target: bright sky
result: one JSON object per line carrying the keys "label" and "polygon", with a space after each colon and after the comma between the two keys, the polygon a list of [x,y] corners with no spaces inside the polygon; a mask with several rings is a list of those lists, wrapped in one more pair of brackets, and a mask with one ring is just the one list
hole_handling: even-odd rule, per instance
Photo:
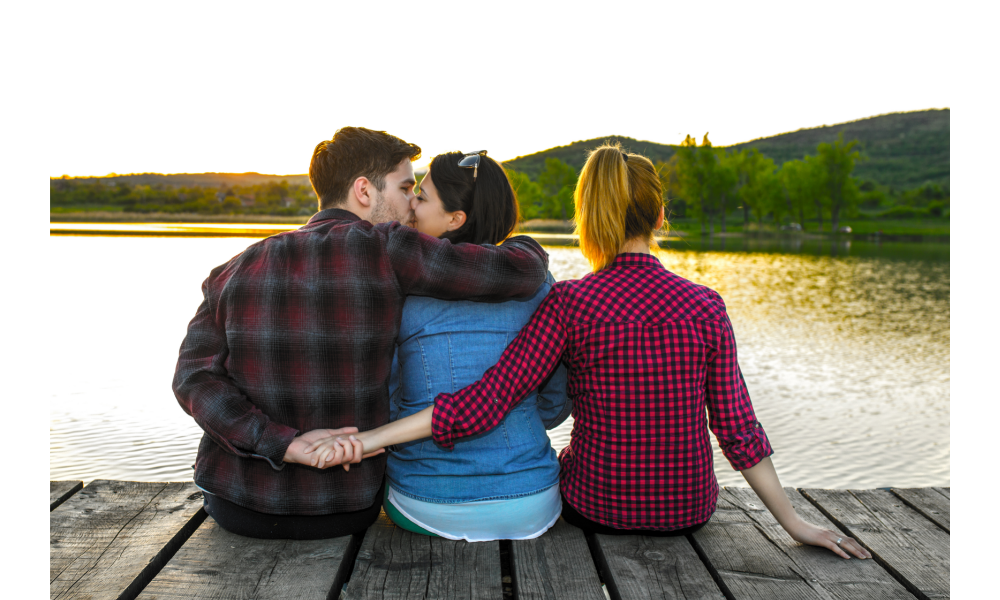
{"label": "bright sky", "polygon": [[46,14],[45,39],[55,46],[48,70],[56,95],[46,113],[54,138],[80,150],[48,153],[50,176],[140,172],[218,172],[306,173],[313,146],[347,124],[383,129],[425,149],[421,165],[440,152],[486,148],[494,158],[505,159],[584,139],[616,134],[663,143],[679,143],[687,132],[699,138],[707,131],[715,145],[726,145],[769,135],[892,112],[951,106],[947,59],[933,39],[942,15],[914,1],[903,10],[875,2],[806,3],[603,3],[599,14],[578,3],[534,2],[401,3],[327,2],[274,4],[183,2],[159,3],[72,3]]}

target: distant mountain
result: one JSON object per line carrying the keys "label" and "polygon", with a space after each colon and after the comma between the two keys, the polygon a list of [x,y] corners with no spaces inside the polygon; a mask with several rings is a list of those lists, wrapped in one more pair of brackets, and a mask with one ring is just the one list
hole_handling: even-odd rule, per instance
{"label": "distant mountain", "polygon": [[161,184],[176,187],[193,187],[248,186],[271,182],[287,181],[289,184],[310,185],[308,175],[273,175],[251,172],[238,174],[230,173],[167,174],[150,173],[119,175],[111,175],[103,177],[94,177],[72,178],[77,181],[100,181],[103,185],[113,186],[120,182],[132,185],[151,185]]}
{"label": "distant mountain", "polygon": [[[816,146],[822,142],[833,142],[842,131],[845,141],[857,140],[868,160],[858,163],[854,172],[855,177],[901,190],[914,188],[930,182],[947,187],[950,183],[950,109],[941,109],[882,115],[835,125],[804,129],[729,146],[737,150],[753,146],[778,165],[816,152]],[[610,136],[573,143],[505,161],[506,166],[535,178],[543,170],[545,158],[556,157],[579,170],[583,166],[588,152],[606,141],[619,141],[626,150],[645,155],[655,162],[668,160],[676,151],[676,146],[617,136]],[[696,132],[695,136],[700,140],[703,132]]]}

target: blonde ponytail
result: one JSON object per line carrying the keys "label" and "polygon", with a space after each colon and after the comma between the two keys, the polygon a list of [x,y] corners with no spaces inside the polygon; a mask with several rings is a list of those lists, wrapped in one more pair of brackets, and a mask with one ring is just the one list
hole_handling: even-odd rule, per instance
{"label": "blonde ponytail", "polygon": [[596,273],[611,264],[627,242],[636,237],[644,237],[651,240],[652,232],[663,206],[660,182],[652,163],[644,156],[623,153],[619,143],[604,145],[592,151],[581,172],[574,196],[576,215],[576,232],[579,237],[581,250]]}

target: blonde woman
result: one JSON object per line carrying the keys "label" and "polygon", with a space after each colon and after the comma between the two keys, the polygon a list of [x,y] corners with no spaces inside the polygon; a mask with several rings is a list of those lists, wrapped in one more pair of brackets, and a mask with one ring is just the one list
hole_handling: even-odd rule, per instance
{"label": "blonde woman", "polygon": [[[772,448],[755,414],[739,367],[733,330],[722,298],[714,291],[667,271],[651,253],[654,232],[665,225],[660,183],[652,162],[640,155],[625,153],[616,145],[605,145],[592,152],[582,171],[575,194],[577,228],[583,253],[594,272],[580,280],[557,282],[519,335],[479,381],[453,394],[438,394],[434,406],[387,426],[357,435],[367,453],[390,444],[431,435],[439,447],[450,448],[461,438],[489,431],[561,362],[568,366],[568,392],[572,400],[574,423],[570,445],[560,453],[560,486],[564,520],[585,530],[604,534],[681,535],[700,529],[715,512],[719,489],[714,473],[709,428],[715,434],[727,459],[744,477],[785,530],[798,542],[826,547],[843,558],[871,556],[853,539],[806,522],[797,515],[784,493],[770,459]],[[314,445],[326,458],[333,444],[329,441]]]}

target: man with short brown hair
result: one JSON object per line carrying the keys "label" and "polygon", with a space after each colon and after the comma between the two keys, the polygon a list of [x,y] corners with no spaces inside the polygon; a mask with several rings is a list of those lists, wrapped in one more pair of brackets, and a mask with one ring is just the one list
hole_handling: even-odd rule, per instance
{"label": "man with short brown hair", "polygon": [[254,537],[313,539],[345,535],[365,530],[379,515],[385,460],[382,456],[353,465],[350,470],[313,468],[304,449],[316,438],[354,430],[326,428],[347,422],[365,430],[388,423],[388,378],[405,295],[427,295],[445,299],[529,297],[545,279],[548,257],[537,243],[523,235],[508,239],[501,247],[454,244],[406,228],[415,182],[411,161],[420,156],[420,148],[383,132],[347,126],[314,148],[309,177],[320,200],[320,210],[303,228],[266,238],[212,271],[202,286],[204,297],[181,347],[173,384],[178,401],[205,431],[195,466],[195,481],[206,493],[206,509],[224,529]]}

